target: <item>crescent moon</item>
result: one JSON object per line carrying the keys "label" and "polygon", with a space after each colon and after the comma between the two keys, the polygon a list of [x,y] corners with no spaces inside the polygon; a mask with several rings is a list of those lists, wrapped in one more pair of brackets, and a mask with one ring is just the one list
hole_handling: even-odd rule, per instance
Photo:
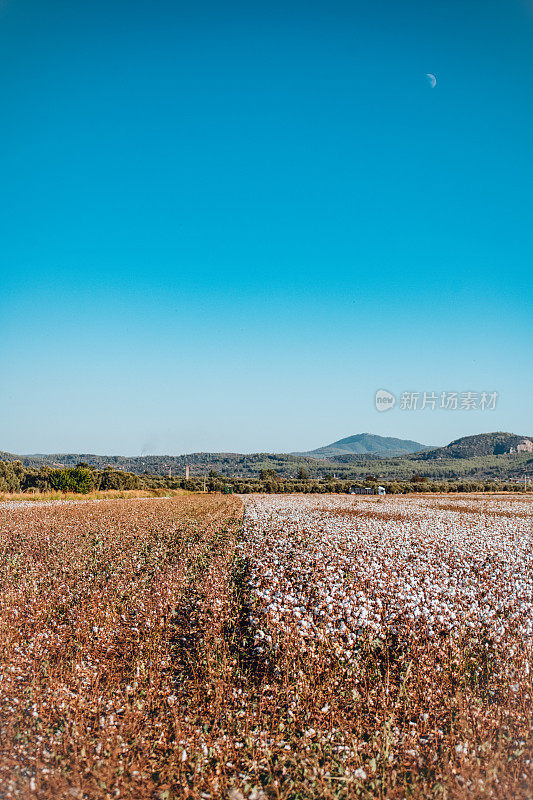
{"label": "crescent moon", "polygon": [[435,88],[437,81],[436,76],[430,73],[427,73],[426,76],[430,84],[431,88]]}

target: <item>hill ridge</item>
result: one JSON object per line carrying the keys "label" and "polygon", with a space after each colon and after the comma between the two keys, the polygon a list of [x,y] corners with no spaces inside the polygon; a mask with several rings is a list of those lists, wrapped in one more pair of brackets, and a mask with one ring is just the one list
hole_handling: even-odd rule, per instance
{"label": "hill ridge", "polygon": [[427,445],[411,440],[394,437],[386,437],[366,432],[348,436],[327,445],[308,451],[301,452],[296,455],[318,458],[326,458],[343,455],[365,455],[369,454],[386,456],[403,455],[429,449]]}

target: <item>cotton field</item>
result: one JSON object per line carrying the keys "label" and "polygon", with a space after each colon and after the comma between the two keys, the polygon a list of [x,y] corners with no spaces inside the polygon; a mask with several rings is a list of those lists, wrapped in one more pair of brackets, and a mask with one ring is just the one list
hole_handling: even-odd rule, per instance
{"label": "cotton field", "polygon": [[477,799],[520,800],[533,797],[532,574],[531,500],[526,497],[423,495],[381,498],[331,495],[256,495],[243,498],[193,494],[166,500],[137,499],[52,503],[4,504],[0,506],[0,799],[27,800],[330,800]]}
{"label": "cotton field", "polygon": [[271,495],[246,501],[246,550],[252,566],[251,586],[271,629],[292,631],[307,642],[331,636],[344,646],[346,658],[364,631],[381,638],[392,632],[434,637],[449,634],[456,637],[465,628],[502,643],[511,632],[529,645],[533,631],[533,522],[531,500],[496,499],[438,500],[431,498],[358,498],[337,496],[296,498]]}

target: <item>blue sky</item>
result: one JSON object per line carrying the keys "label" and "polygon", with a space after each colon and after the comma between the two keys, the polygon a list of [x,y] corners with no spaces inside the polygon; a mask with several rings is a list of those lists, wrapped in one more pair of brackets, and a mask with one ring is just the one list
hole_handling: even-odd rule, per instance
{"label": "blue sky", "polygon": [[[439,444],[469,433],[503,429],[533,435],[531,373],[533,213],[533,3],[526,0],[421,2],[337,2],[201,3],[118,1],[84,3],[5,0],[0,6],[0,228],[2,285],[0,295],[0,449],[18,452],[182,453],[197,450],[271,451],[308,449],[362,430]],[[498,391],[495,411],[375,411],[373,397],[380,387],[393,391]],[[425,73],[438,76],[433,90]]]}

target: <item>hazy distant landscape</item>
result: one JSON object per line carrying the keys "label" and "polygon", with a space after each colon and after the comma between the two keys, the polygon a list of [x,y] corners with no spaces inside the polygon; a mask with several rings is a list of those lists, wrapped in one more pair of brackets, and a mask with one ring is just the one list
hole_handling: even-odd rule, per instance
{"label": "hazy distant landscape", "polygon": [[296,478],[302,469],[312,478],[336,477],[342,480],[361,479],[370,474],[383,480],[409,480],[414,474],[431,479],[511,480],[521,478],[533,472],[533,437],[497,432],[464,437],[444,447],[430,448],[415,442],[368,434],[355,435],[309,452],[300,454],[288,453],[194,453],[176,456],[106,456],[82,453],[19,455],[0,452],[0,459],[9,463],[19,459],[24,467],[39,469],[42,465],[55,468],[73,467],[80,462],[101,470],[108,468],[130,472],[136,475],[148,475],[183,477],[188,465],[190,476],[202,476],[212,470],[225,477],[240,479],[257,479],[263,471],[273,470],[281,478]]}

